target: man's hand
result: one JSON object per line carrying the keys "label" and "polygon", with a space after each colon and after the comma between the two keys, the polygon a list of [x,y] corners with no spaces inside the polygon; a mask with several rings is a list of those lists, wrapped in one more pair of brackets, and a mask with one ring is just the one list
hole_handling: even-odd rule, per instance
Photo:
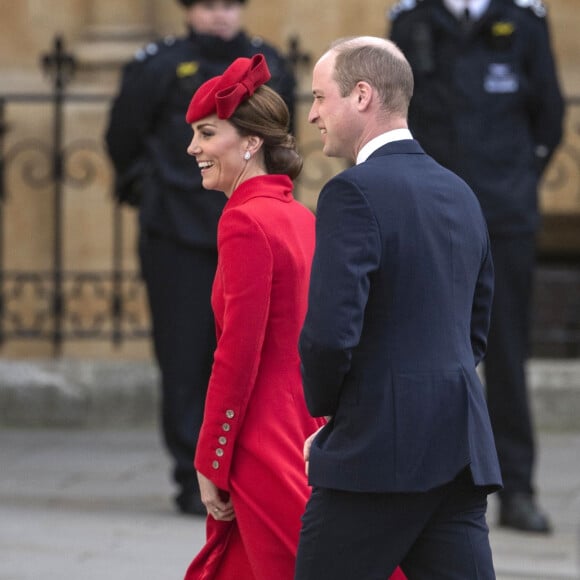
{"label": "man's hand", "polygon": [[308,475],[310,450],[312,442],[316,436],[319,432],[324,426],[322,426],[316,431],[307,438],[304,443],[303,452],[305,463],[305,469],[306,475]]}
{"label": "man's hand", "polygon": [[205,506],[209,515],[215,519],[221,521],[232,521],[235,517],[234,509],[230,498],[228,497],[227,501],[223,501],[222,497],[225,497],[227,494],[219,489],[212,481],[199,472],[197,472],[197,476],[199,484],[201,500]]}

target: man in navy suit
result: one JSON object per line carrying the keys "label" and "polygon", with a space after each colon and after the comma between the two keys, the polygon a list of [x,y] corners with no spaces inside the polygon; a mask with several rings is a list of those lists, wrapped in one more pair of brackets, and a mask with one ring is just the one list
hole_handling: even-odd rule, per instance
{"label": "man in navy suit", "polygon": [[339,40],[318,60],[313,73],[313,103],[308,120],[320,129],[325,155],[345,158],[354,165],[327,182],[320,195],[317,210],[316,248],[311,277],[308,312],[300,340],[305,396],[312,416],[330,416],[329,423],[305,443],[312,494],[304,514],[297,559],[296,580],[385,580],[399,564],[409,579],[495,579],[486,518],[487,494],[501,488],[501,477],[483,389],[475,369],[485,352],[493,290],[493,270],[488,233],[477,198],[465,182],[427,156],[407,129],[407,111],[414,87],[410,65],[393,42],[369,36]]}

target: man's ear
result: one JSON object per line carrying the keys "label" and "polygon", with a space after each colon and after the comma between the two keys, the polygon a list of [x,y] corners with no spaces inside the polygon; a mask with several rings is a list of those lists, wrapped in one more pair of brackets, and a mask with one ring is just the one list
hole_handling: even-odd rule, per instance
{"label": "man's ear", "polygon": [[373,91],[372,87],[367,83],[363,81],[359,81],[355,88],[355,93],[357,96],[357,101],[359,110],[365,110],[371,102]]}

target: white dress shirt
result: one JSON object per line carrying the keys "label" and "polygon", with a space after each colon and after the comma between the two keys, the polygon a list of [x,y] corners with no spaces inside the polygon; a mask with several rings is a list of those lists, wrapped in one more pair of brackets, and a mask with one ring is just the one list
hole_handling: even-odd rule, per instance
{"label": "white dress shirt", "polygon": [[386,132],[372,139],[363,146],[357,155],[356,162],[357,165],[366,161],[371,154],[384,145],[390,142],[402,140],[413,139],[410,130],[403,128]]}
{"label": "white dress shirt", "polygon": [[491,0],[443,0],[444,5],[458,20],[463,20],[465,14],[465,10],[469,9],[469,16],[471,20],[475,20],[479,19],[489,6]]}

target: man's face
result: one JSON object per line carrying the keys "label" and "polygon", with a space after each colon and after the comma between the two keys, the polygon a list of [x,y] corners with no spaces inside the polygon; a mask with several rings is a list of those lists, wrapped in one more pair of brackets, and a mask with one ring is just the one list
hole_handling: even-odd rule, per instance
{"label": "man's face", "polygon": [[240,32],[242,24],[242,3],[236,0],[205,0],[195,3],[187,9],[187,20],[189,25],[198,33],[216,36],[227,41],[232,39]]}
{"label": "man's face", "polygon": [[317,126],[321,134],[323,145],[323,153],[330,157],[341,157],[352,161],[356,159],[355,127],[356,115],[356,107],[353,107],[353,94],[342,97],[337,83],[333,78],[335,56],[333,52],[329,52],[322,57],[315,66],[313,71],[312,90],[314,100],[308,118],[309,122]]}

